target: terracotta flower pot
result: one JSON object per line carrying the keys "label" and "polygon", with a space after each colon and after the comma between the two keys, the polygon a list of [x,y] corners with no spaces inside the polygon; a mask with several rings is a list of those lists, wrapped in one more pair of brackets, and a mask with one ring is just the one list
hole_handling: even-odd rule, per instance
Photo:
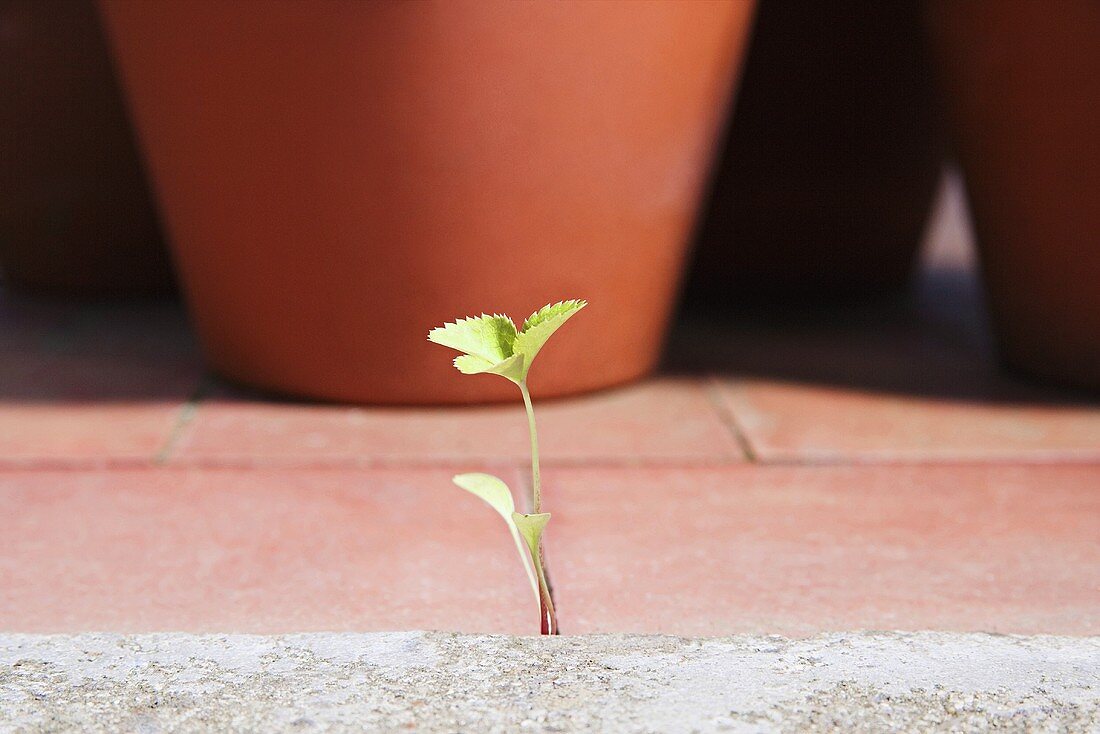
{"label": "terracotta flower pot", "polygon": [[821,3],[765,0],[760,5],[734,115],[707,212],[702,224],[687,294],[691,305],[708,307],[755,299],[793,301],[875,294],[905,286],[913,266],[941,171],[943,146],[917,1],[848,0]]}
{"label": "terracotta flower pot", "polygon": [[448,359],[424,340],[429,328],[457,316],[491,310],[522,317],[549,301],[579,296],[592,306],[542,359],[531,383],[541,395],[578,392],[622,382],[650,371],[658,357],[690,229],[752,10],[750,2],[664,3],[441,2],[437,3],[162,2],[105,0],[102,6],[173,239],[183,280],[208,358],[219,371],[239,381],[292,394],[350,401],[409,403],[462,402],[514,398],[500,380],[457,379]]}
{"label": "terracotta flower pot", "polygon": [[1092,0],[970,0],[966,2],[929,2],[930,29],[939,51],[959,160],[964,171],[992,314],[1003,359],[1009,366],[1049,379],[1095,389],[1100,388],[1100,4]]}
{"label": "terracotta flower pot", "polygon": [[168,291],[173,285],[168,255],[164,246],[92,0],[49,2],[38,0],[6,0],[0,3],[0,174],[0,265],[5,283],[25,290],[87,296],[119,295]]}

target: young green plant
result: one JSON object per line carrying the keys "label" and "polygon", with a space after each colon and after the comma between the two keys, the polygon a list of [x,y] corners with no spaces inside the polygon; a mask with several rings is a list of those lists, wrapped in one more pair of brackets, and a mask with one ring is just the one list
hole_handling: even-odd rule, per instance
{"label": "young green plant", "polygon": [[551,514],[542,512],[542,504],[538,441],[533,407],[526,380],[532,362],[551,335],[587,303],[582,300],[568,300],[543,307],[531,315],[518,330],[510,317],[496,314],[458,319],[428,332],[428,340],[462,352],[454,361],[454,366],[463,374],[494,374],[502,376],[518,386],[525,406],[531,445],[532,479],[528,513],[516,512],[511,490],[500,478],[484,473],[461,474],[454,477],[455,484],[484,500],[503,517],[508,526],[539,606],[541,634],[557,634],[557,619],[544,568],[542,535]]}

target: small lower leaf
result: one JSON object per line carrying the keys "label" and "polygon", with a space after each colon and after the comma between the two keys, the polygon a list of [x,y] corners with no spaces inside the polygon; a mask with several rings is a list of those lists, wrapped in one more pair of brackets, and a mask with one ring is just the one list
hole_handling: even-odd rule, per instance
{"label": "small lower leaf", "polygon": [[505,482],[498,477],[484,473],[467,473],[454,476],[452,480],[457,486],[481,498],[502,516],[509,528],[537,602],[539,598],[539,588],[535,573],[524,550],[514,518],[517,514],[514,509],[514,501],[511,491]]}
{"label": "small lower leaf", "polygon": [[479,497],[487,503],[511,524],[515,510],[513,497],[509,488],[504,481],[495,476],[484,473],[467,473],[454,476],[453,481],[457,486]]}
{"label": "small lower leaf", "polygon": [[533,557],[537,557],[541,536],[551,517],[550,513],[527,514],[512,512],[512,520],[527,543]]}
{"label": "small lower leaf", "polygon": [[554,610],[553,602],[542,563],[541,542],[541,536],[551,516],[549,513],[525,514],[514,512],[512,516],[513,522],[527,543],[537,578],[538,585],[537,589],[540,607],[540,625],[542,634],[557,634],[556,614]]}

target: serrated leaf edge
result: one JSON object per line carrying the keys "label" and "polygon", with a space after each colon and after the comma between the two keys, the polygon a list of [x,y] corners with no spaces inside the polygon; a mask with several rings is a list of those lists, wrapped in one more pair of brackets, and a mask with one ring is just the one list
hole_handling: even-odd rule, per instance
{"label": "serrated leaf edge", "polygon": [[[483,313],[479,316],[472,316],[460,318],[429,330],[426,340],[469,355],[480,357],[487,361],[495,363],[512,356],[515,337],[518,331],[513,320],[507,315],[495,313],[491,314]],[[477,329],[475,325],[488,323],[493,321],[498,321],[511,327],[511,333],[504,342],[488,342],[491,346],[500,348],[501,356],[484,348],[485,344],[477,345],[476,342],[484,337]],[[474,343],[457,346],[441,340],[444,336],[449,334],[475,337],[469,340]]]}
{"label": "serrated leaf edge", "polygon": [[538,309],[529,316],[523,323],[518,333],[526,331],[530,328],[543,320],[553,311],[558,308],[567,305],[571,307],[567,312],[570,316],[588,305],[586,299],[563,299],[556,303],[548,304]]}

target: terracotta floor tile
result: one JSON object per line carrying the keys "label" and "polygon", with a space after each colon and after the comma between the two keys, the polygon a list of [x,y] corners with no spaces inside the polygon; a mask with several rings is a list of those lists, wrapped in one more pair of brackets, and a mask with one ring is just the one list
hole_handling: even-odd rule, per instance
{"label": "terracotta floor tile", "polygon": [[505,526],[491,510],[450,484],[448,472],[437,470],[315,471],[151,470],[85,472],[0,472],[0,514],[4,519],[0,547],[0,630],[37,632],[186,630],[271,633],[279,631],[433,629],[518,633],[537,631],[538,614]]}
{"label": "terracotta floor tile", "polygon": [[980,460],[1017,462],[1042,461],[1100,461],[1100,408],[1085,403],[1031,402],[898,393],[761,379],[724,379],[720,392],[756,454],[762,461],[829,462]]}
{"label": "terracotta floor tile", "polygon": [[51,464],[150,461],[165,446],[185,404],[200,382],[201,368],[195,347],[178,304],[160,303],[109,306],[67,305],[31,301],[0,295],[0,464]]}
{"label": "terracotta floor tile", "polygon": [[181,400],[176,402],[163,402],[124,404],[84,404],[0,405],[0,465],[58,467],[67,465],[100,466],[123,464],[152,464],[158,453],[167,443],[183,408]]}
{"label": "terracotta floor tile", "polygon": [[560,469],[548,483],[547,506],[554,515],[546,540],[564,633],[627,632],[715,635],[746,632],[806,635],[825,630],[874,629],[984,631],[1011,633],[1100,634],[1100,466],[1009,467],[995,466],[789,467],[756,465],[723,469],[610,471],[595,469]]}
{"label": "terracotta floor tile", "polygon": [[[461,409],[371,408],[266,402],[221,392],[202,403],[179,441],[172,460],[181,463],[282,465],[309,464],[355,465],[376,462],[457,463],[473,467],[488,462],[524,463],[530,460],[526,418],[517,394],[517,405]],[[659,379],[628,387],[572,399],[539,402],[535,395],[542,461],[548,464],[591,462],[724,462],[743,458],[733,435],[720,418],[701,379]]]}

